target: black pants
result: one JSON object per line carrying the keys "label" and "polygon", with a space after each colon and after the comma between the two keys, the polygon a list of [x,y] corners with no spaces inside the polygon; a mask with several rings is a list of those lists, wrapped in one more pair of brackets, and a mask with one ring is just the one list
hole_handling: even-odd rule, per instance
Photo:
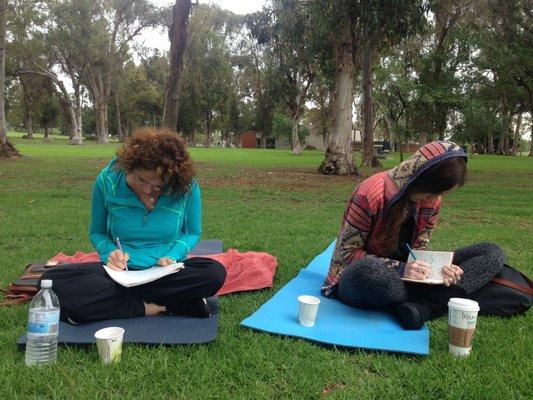
{"label": "black pants", "polygon": [[337,298],[342,302],[353,307],[366,308],[376,308],[387,310],[393,305],[406,301],[423,302],[429,305],[433,312],[432,316],[437,317],[446,311],[446,305],[448,300],[453,297],[467,297],[482,287],[502,269],[505,259],[504,253],[499,247],[491,243],[480,243],[456,250],[453,263],[461,267],[464,273],[458,284],[448,287],[441,285],[431,285],[418,283],[404,282],[396,271],[383,263],[378,259],[369,257],[355,262],[343,271],[336,292]]}
{"label": "black pants", "polygon": [[111,279],[105,271],[101,263],[67,264],[46,272],[40,279],[53,279],[53,290],[58,296],[61,307],[61,316],[63,320],[70,318],[76,321],[84,322],[108,319],[137,317],[145,315],[144,303],[153,303],[164,306],[171,305],[177,305],[185,301],[200,298],[206,298],[215,294],[223,285],[226,275],[226,271],[223,265],[212,259],[200,257],[194,257],[183,261],[185,268],[176,273],[168,275],[155,281],[139,286],[127,288],[122,286]]}

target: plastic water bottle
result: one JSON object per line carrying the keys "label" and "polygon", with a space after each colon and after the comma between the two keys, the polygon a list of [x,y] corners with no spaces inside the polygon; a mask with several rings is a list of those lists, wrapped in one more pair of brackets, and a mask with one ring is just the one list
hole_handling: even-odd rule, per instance
{"label": "plastic water bottle", "polygon": [[25,357],[25,365],[38,365],[51,364],[55,362],[57,358],[58,331],[60,312],[59,302],[57,296],[52,290],[52,280],[41,280],[41,289],[33,299],[30,305],[28,320],[27,339]]}

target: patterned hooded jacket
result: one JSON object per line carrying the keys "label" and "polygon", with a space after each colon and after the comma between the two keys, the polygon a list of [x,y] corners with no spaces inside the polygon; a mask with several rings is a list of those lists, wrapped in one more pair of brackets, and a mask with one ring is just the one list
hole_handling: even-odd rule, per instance
{"label": "patterned hooded jacket", "polygon": [[[461,147],[451,142],[435,141],[427,144],[421,148],[408,159],[391,170],[376,173],[358,185],[353,192],[347,205],[327,276],[322,288],[322,293],[326,296],[331,297],[335,295],[335,288],[339,281],[343,269],[355,261],[367,257],[379,257],[392,268],[397,268],[403,263],[399,261],[386,258],[388,251],[384,248],[383,231],[386,225],[386,212],[405,192],[410,183],[426,169],[447,158],[461,156],[467,158]],[[435,200],[422,201],[415,204],[414,216],[416,220],[413,239],[413,248],[422,249],[427,247],[433,229],[437,220],[441,201],[440,197]]]}

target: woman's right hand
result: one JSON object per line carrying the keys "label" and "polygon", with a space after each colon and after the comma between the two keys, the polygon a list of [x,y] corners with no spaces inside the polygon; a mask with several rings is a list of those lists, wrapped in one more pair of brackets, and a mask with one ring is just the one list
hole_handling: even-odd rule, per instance
{"label": "woman's right hand", "polygon": [[121,251],[117,249],[110,253],[106,263],[107,267],[108,267],[114,270],[118,270],[118,271],[126,269],[127,265],[127,261],[129,260],[129,256],[128,253],[124,253]]}
{"label": "woman's right hand", "polygon": [[406,264],[404,271],[404,278],[412,279],[417,280],[425,280],[430,272],[430,268],[429,264],[423,261],[419,260],[415,260]]}

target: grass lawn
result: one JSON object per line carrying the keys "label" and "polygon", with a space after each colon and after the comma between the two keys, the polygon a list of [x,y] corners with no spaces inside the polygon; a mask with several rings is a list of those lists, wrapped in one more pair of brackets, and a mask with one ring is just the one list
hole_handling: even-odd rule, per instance
{"label": "grass lawn", "polygon": [[[59,348],[58,364],[40,369],[25,368],[22,354],[13,343],[25,330],[28,306],[0,307],[0,398],[108,399],[286,399],[401,399],[526,399],[532,395],[532,314],[508,319],[480,317],[471,356],[465,359],[454,359],[447,351],[447,324],[445,318],[430,322],[430,356],[422,357],[325,347],[307,341],[252,331],[239,326],[240,321],[252,313],[286,283],[336,236],[347,197],[360,178],[319,176],[314,173],[324,155],[319,151],[306,151],[301,157],[289,156],[288,151],[233,149],[194,149],[190,151],[197,163],[204,204],[204,238],[223,238],[225,249],[266,251],[278,257],[279,265],[273,289],[222,297],[218,340],[207,345],[170,347],[125,346],[122,362],[116,366],[100,367],[95,348]],[[80,147],[69,146],[61,138],[47,144],[36,138],[32,141],[14,137],[13,142],[25,158],[0,162],[0,286],[5,287],[18,276],[27,262],[46,259],[59,252],[92,251],[88,236],[88,227],[91,186],[98,172],[114,154],[117,144],[99,145],[90,142]],[[533,276],[533,157],[472,156],[469,162],[469,179],[465,187],[447,197],[432,242],[433,249],[449,249],[481,241],[492,241],[501,245],[507,253],[509,263]],[[387,169],[399,162],[397,154],[384,162]]]}

